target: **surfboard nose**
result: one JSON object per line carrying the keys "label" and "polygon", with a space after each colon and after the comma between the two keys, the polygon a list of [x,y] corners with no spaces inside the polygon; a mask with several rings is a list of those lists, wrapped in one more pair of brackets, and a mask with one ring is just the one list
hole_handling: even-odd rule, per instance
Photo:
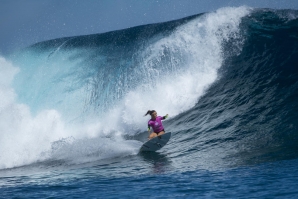
{"label": "surfboard nose", "polygon": [[171,132],[169,132],[164,134],[151,139],[144,143],[140,149],[140,152],[145,151],[156,151],[160,149],[164,146],[166,145],[169,140],[171,136]]}

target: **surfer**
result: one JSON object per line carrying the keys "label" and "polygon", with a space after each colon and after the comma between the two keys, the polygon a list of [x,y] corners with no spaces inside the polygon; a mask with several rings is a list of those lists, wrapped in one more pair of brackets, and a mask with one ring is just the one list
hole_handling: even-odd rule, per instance
{"label": "surfer", "polygon": [[[165,115],[167,116],[157,116],[157,112],[154,110],[148,110],[145,116],[149,114],[151,115],[151,119],[148,122],[148,129],[149,137],[147,138],[151,139],[159,135],[161,135],[165,133],[165,131],[161,121],[162,120],[166,119],[168,116],[168,114]],[[149,128],[152,127],[153,131],[150,135],[150,133],[151,129]]]}

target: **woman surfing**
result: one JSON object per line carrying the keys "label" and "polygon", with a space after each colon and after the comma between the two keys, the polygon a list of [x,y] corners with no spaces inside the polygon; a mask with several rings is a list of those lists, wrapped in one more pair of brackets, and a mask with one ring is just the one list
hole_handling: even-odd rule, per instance
{"label": "woman surfing", "polygon": [[[165,132],[164,128],[161,121],[167,118],[168,116],[168,114],[165,115],[167,116],[157,116],[157,112],[154,110],[148,110],[145,116],[149,114],[150,114],[151,118],[148,122],[148,129],[149,137],[147,138],[151,139],[160,135],[164,134]],[[150,127],[152,127],[153,131],[150,135],[151,130]]]}

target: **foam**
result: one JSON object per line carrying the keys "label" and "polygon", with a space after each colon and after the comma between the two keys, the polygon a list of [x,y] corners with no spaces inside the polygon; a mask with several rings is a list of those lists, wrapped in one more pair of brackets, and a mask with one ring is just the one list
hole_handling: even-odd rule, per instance
{"label": "foam", "polygon": [[59,113],[54,110],[45,110],[39,113],[36,117],[32,117],[28,106],[24,104],[19,104],[15,102],[16,95],[11,87],[11,83],[14,76],[19,70],[18,68],[13,66],[12,64],[1,57],[0,60],[0,70],[1,78],[0,87],[1,98],[0,113],[0,152],[0,168],[5,168],[27,164],[40,158],[39,153],[41,149],[45,149],[51,147],[51,142],[56,138],[65,136],[62,122]]}
{"label": "foam", "polygon": [[121,137],[117,136],[112,139],[103,137],[90,138],[76,139],[64,139],[57,141],[52,145],[51,156],[50,160],[61,160],[69,164],[78,164],[96,161],[104,159],[110,159],[120,157],[124,157],[130,155],[134,155],[138,153],[138,149],[141,147],[142,143],[137,141],[131,140],[125,140]]}
{"label": "foam", "polygon": [[[18,73],[19,69],[0,56],[0,91],[1,95],[0,116],[0,169],[9,168],[30,164],[39,161],[64,159],[74,163],[81,163],[104,158],[109,158],[134,154],[140,146],[140,142],[125,141],[121,138],[119,133],[114,133],[111,138],[98,137],[98,133],[101,128],[100,123],[95,123],[79,126],[66,127],[65,122],[58,111],[53,109],[46,109],[33,116],[29,107],[25,104],[16,103],[16,95],[14,91],[10,86],[14,76]],[[66,138],[74,138],[69,142],[65,142]],[[90,153],[95,155],[90,157]],[[59,147],[56,146],[59,142]],[[65,140],[61,142],[58,140]]]}

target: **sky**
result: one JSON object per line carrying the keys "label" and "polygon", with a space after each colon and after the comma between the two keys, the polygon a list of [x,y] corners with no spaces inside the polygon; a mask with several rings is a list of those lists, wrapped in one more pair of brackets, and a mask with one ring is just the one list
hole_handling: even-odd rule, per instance
{"label": "sky", "polygon": [[298,0],[25,0],[0,0],[0,55],[8,55],[16,50],[20,49],[38,42],[57,38],[100,33],[142,25],[173,20],[196,14],[218,10],[218,8],[230,6],[240,6],[244,5],[257,8],[290,9],[298,10]]}

